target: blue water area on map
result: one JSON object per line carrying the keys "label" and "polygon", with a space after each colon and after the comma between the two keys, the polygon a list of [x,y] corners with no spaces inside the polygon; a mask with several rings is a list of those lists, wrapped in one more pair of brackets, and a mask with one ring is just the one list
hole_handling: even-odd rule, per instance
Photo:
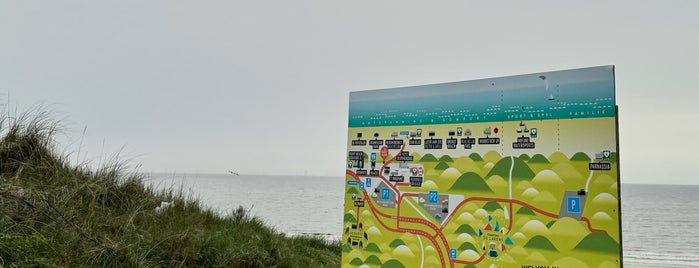
{"label": "blue water area on map", "polygon": [[[458,82],[401,88],[353,92],[350,94],[349,127],[414,125],[483,122],[531,120],[607,117],[615,117],[615,96],[613,75],[600,79],[589,81],[581,81],[554,83],[547,85],[535,75],[520,76]],[[526,81],[520,88],[516,84],[520,81]],[[535,84],[532,79],[540,84]]]}

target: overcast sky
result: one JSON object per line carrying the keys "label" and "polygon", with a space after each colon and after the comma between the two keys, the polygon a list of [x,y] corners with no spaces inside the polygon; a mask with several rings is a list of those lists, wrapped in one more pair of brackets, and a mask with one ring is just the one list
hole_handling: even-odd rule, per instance
{"label": "overcast sky", "polygon": [[468,1],[145,1],[60,1],[0,0],[0,100],[5,100],[9,91],[10,105],[18,110],[44,103],[66,128],[59,138],[60,146],[84,160],[99,162],[121,150],[121,156],[145,172],[224,173],[229,169],[251,174],[299,174],[340,176],[344,174],[347,128],[348,97],[350,91],[448,82],[604,65],[616,65],[617,104],[620,110],[621,177],[625,183],[699,184],[699,163],[699,87],[699,1],[489,1],[485,4]]}

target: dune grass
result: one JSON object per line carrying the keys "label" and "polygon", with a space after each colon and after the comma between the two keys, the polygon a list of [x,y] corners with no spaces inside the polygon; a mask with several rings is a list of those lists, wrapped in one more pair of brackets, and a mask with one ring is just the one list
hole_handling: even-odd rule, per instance
{"label": "dune grass", "polygon": [[[107,164],[93,171],[85,165],[71,165],[65,156],[55,150],[53,138],[59,125],[42,112],[35,112],[16,117],[0,115],[0,230],[0,267],[340,267],[341,242],[328,242],[322,238],[306,236],[290,237],[265,225],[261,219],[251,216],[242,208],[232,211],[227,216],[222,216],[193,199],[176,190],[158,191],[143,184],[141,175],[127,171],[122,163]],[[171,202],[170,206],[162,210],[156,209],[164,201]]]}

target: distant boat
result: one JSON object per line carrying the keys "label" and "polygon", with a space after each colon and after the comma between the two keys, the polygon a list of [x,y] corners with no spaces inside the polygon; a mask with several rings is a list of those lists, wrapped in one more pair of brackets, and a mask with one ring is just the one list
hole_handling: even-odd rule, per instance
{"label": "distant boat", "polygon": [[236,172],[229,170],[228,172],[232,175],[238,176],[241,175],[237,172]]}
{"label": "distant boat", "polygon": [[551,94],[550,95],[548,98],[548,100],[555,100],[554,96]]}

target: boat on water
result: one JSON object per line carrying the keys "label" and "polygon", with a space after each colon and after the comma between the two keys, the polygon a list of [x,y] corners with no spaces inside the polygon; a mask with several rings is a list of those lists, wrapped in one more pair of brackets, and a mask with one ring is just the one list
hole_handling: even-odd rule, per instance
{"label": "boat on water", "polygon": [[241,175],[237,172],[231,171],[233,170],[228,170],[228,172],[232,175],[238,176]]}

